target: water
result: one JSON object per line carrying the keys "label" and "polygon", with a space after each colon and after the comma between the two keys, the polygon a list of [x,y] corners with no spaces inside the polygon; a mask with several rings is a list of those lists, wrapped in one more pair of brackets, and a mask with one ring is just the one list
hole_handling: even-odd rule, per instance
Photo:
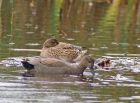
{"label": "water", "polygon": [[[25,0],[21,1],[17,0],[0,0],[1,15],[0,18],[0,88],[0,103],[11,103],[15,102],[20,103],[33,103],[31,102],[40,103],[112,103],[140,103],[140,79],[139,75],[140,71],[140,1],[138,0],[91,0],[29,0]],[[21,74],[24,70],[19,61],[23,58],[29,56],[35,56],[39,55],[43,43],[46,39],[51,37],[56,37],[60,41],[67,42],[84,47],[86,49],[88,49],[89,53],[95,58],[97,62],[105,58],[111,59],[112,63],[111,68],[97,69],[95,72],[95,76],[94,79],[88,69],[84,73],[84,77],[68,75],[62,76],[62,75],[39,77],[22,77]]]}

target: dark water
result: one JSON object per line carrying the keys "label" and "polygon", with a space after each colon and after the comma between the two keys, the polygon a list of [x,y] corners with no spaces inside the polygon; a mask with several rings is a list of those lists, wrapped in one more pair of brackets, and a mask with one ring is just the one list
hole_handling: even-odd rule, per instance
{"label": "dark water", "polygon": [[[0,103],[11,103],[15,102],[20,103],[33,103],[31,102],[40,103],[102,103],[139,103],[140,101],[140,30],[140,0],[0,0],[1,15],[0,18],[0,61],[1,59],[0,68]],[[53,76],[39,77],[25,78],[20,75],[24,70],[19,62],[23,57],[40,55],[39,54],[38,50],[42,48],[42,45],[45,40],[51,37],[56,37],[60,41],[68,42],[77,45],[81,46],[88,50],[97,61],[103,58],[110,58],[112,62],[112,68],[108,70],[98,69],[93,80],[88,68],[84,74],[84,78],[76,76]],[[14,62],[12,58],[17,59]]]}

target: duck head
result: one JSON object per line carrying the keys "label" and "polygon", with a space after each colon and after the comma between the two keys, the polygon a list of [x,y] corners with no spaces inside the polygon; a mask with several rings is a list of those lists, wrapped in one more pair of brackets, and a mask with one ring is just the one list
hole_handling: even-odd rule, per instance
{"label": "duck head", "polygon": [[89,67],[92,73],[93,71],[94,73],[94,61],[95,61],[91,56],[87,55],[85,55],[79,62],[79,64],[80,68],[84,68]]}
{"label": "duck head", "polygon": [[52,38],[48,39],[44,42],[43,47],[44,48],[48,48],[53,47],[59,44],[59,43],[55,38]]}

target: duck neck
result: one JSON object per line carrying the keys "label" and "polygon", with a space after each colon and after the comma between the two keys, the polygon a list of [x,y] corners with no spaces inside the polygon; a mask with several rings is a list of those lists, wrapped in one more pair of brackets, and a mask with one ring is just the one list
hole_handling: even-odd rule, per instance
{"label": "duck neck", "polygon": [[87,59],[85,58],[87,57],[83,57],[81,60],[80,62],[79,60],[79,68],[84,68],[85,69],[88,65],[89,63]]}

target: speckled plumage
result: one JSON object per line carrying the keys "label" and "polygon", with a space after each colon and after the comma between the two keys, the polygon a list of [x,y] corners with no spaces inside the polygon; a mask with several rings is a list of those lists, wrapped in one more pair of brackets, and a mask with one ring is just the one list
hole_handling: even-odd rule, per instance
{"label": "speckled plumage", "polygon": [[49,57],[54,58],[61,59],[71,62],[75,61],[73,60],[75,59],[80,55],[85,53],[86,54],[85,50],[84,53],[81,48],[78,46],[72,44],[61,42],[59,42],[55,39],[49,39],[44,42],[42,50],[40,54],[41,57]]}

